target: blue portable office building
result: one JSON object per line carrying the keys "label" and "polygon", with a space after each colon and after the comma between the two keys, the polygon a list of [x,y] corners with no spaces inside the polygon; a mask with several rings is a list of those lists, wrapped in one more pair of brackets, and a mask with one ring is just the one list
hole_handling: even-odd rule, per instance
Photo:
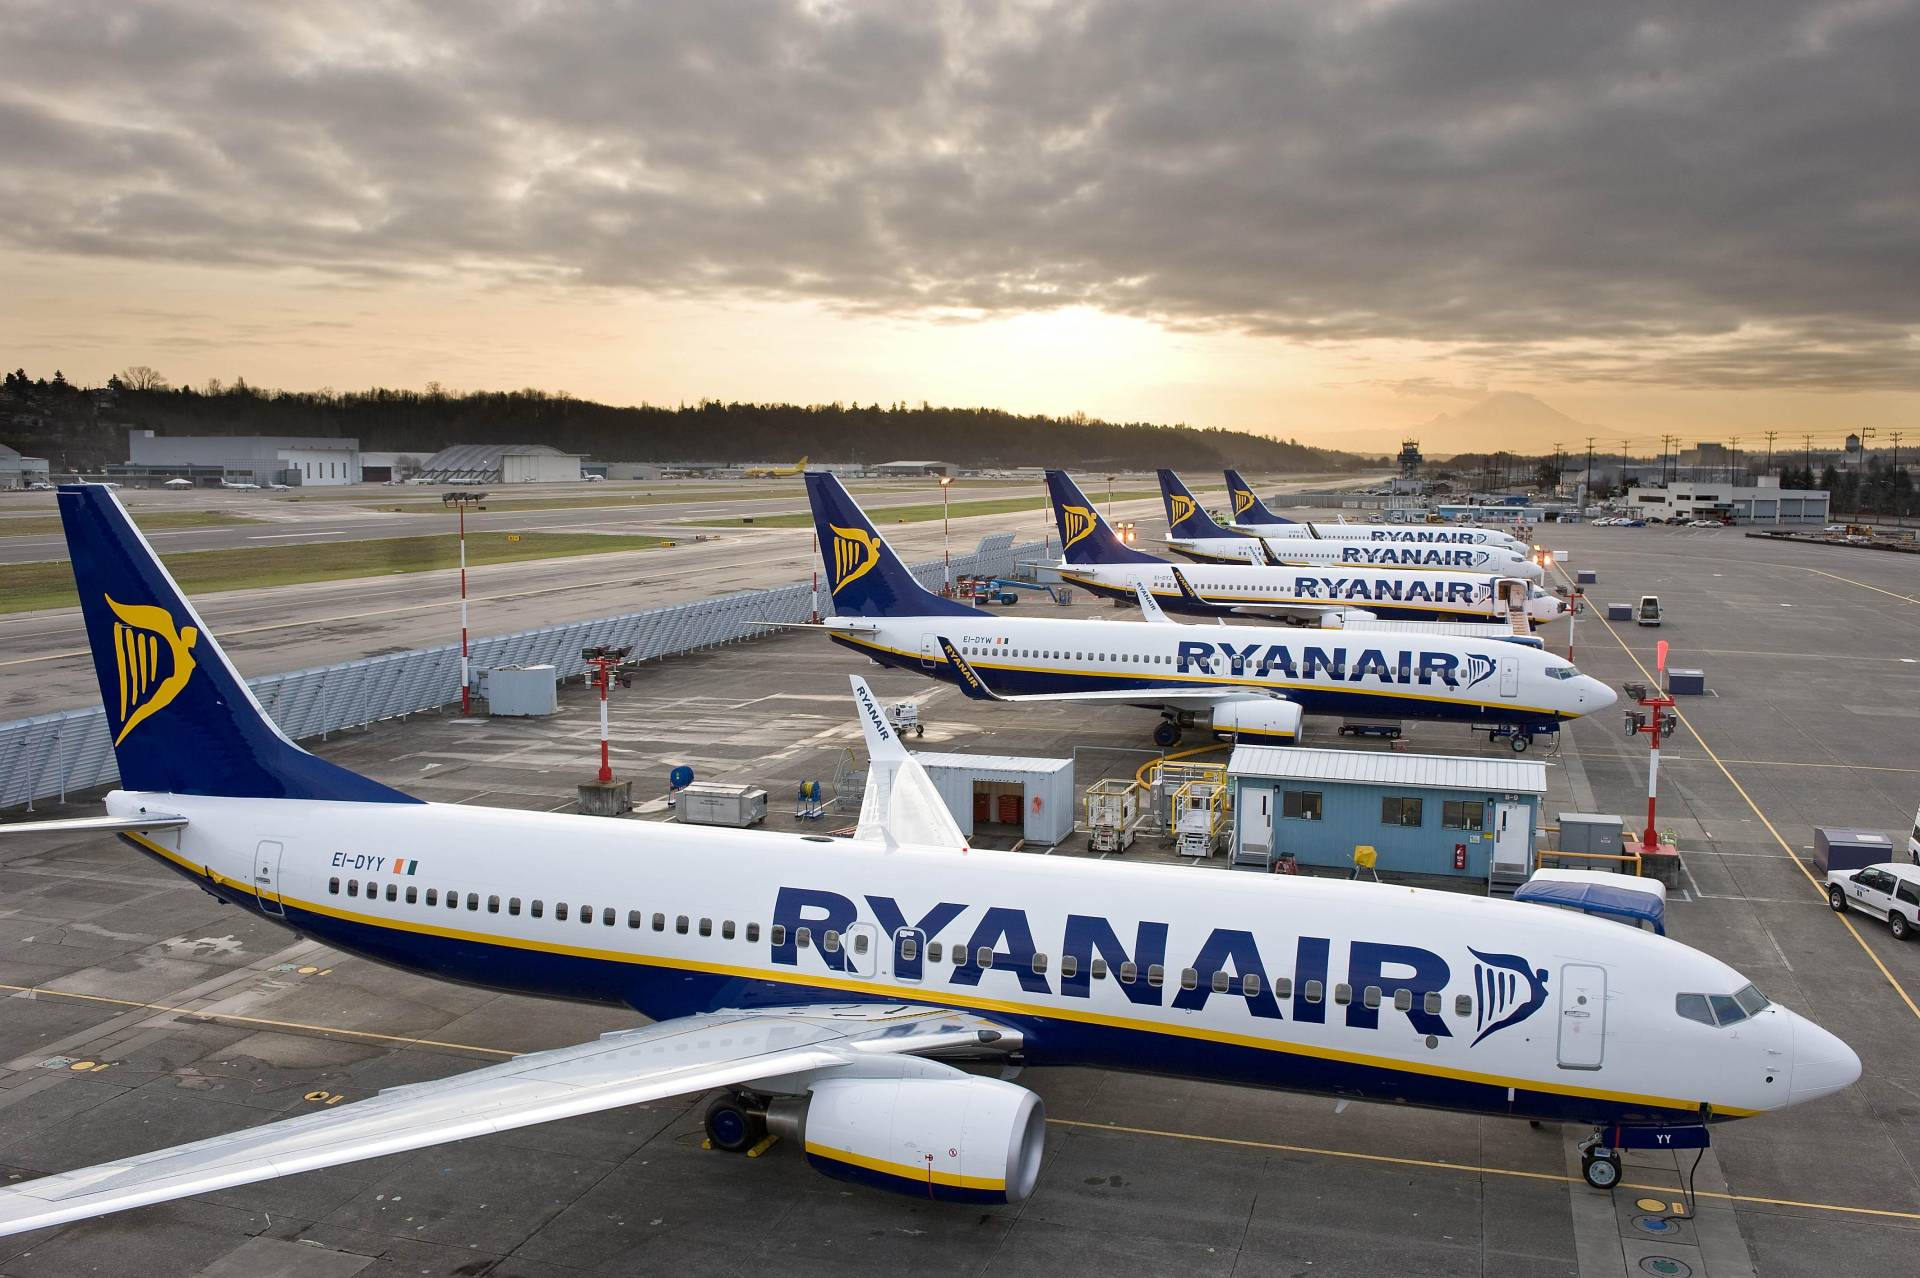
{"label": "blue portable office building", "polygon": [[1547,766],[1540,761],[1351,750],[1241,745],[1232,752],[1227,770],[1234,811],[1232,845],[1235,864],[1265,867],[1289,851],[1306,866],[1351,867],[1356,845],[1375,847],[1379,871],[1460,876],[1488,881],[1496,869],[1524,877],[1532,868],[1540,805],[1547,788]]}

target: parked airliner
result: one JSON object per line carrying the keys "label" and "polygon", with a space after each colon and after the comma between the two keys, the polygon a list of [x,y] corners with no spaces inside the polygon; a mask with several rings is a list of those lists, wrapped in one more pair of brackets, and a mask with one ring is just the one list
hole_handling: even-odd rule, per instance
{"label": "parked airliner", "polygon": [[1294,522],[1271,512],[1233,470],[1226,471],[1234,513],[1227,531],[1262,535],[1267,538],[1300,538],[1357,539],[1394,543],[1477,545],[1504,547],[1524,556],[1532,549],[1527,543],[1499,529],[1420,524],[1379,524],[1336,522]]}
{"label": "parked airliner", "polygon": [[[1094,618],[1019,617],[975,608],[931,593],[918,583],[831,473],[808,473],[806,480],[835,613],[823,626],[832,639],[877,661],[957,684],[969,694],[999,700],[1072,700],[1132,705],[1161,711],[1153,740],[1164,747],[1179,741],[1183,727],[1203,727],[1244,740],[1292,740],[1303,713],[1350,714],[1514,725],[1515,749],[1524,749],[1535,733],[1552,733],[1561,721],[1607,708],[1616,700],[1612,689],[1546,652],[1496,639],[1251,626],[1149,625]],[[1136,598],[1157,615],[1152,593],[1140,591]]]}
{"label": "parked airliner", "polygon": [[923,769],[905,751],[863,682],[853,686],[873,765],[855,839],[724,830],[424,802],[307,753],[280,734],[110,491],[94,485],[62,487],[59,502],[123,786],[106,797],[107,816],[0,828],[108,832],[217,897],[333,947],[435,978],[624,1007],[654,1023],[303,1115],[0,1188],[2,1235],[454,1140],[721,1088],[706,1125],[717,1149],[758,1148],[766,1131],[786,1135],[822,1173],[923,1198],[968,1203],[1019,1202],[1035,1187],[1046,1133],[1041,1099],[1016,1083],[954,1069],[951,1058],[1120,1069],[1486,1114],[1590,1124],[1588,1180],[1611,1186],[1632,1133],[1687,1140],[1706,1126],[1826,1096],[1854,1082],[1860,1062],[1843,1041],[1768,999],[1728,964],[1660,936],[1511,901],[1342,881],[1239,875],[968,849]]}
{"label": "parked airliner", "polygon": [[[1522,626],[1552,621],[1565,613],[1564,601],[1523,576],[1340,564],[1321,567],[1272,565],[1227,558],[1180,567],[1124,544],[1065,471],[1048,470],[1047,481],[1063,548],[1062,578],[1107,598],[1132,599],[1138,586],[1148,589],[1171,611],[1202,615],[1229,613],[1309,621],[1330,620],[1350,626],[1375,619],[1448,619],[1483,621],[1524,618]],[[1406,547],[1460,555],[1494,553],[1484,547]],[[1317,546],[1354,545],[1296,539],[1293,544]],[[1222,536],[1226,540],[1259,546],[1260,539]],[[1187,514],[1188,522],[1208,519],[1204,512]],[[1536,579],[1541,569],[1529,564]]]}

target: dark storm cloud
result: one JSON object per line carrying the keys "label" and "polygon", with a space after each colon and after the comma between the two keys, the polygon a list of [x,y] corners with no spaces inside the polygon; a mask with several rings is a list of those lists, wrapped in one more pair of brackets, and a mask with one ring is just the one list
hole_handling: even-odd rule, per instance
{"label": "dark storm cloud", "polygon": [[389,0],[322,0],[299,6],[14,0],[0,18],[0,240],[22,248],[207,263],[298,265],[365,279],[446,273],[682,293],[739,292],[883,313],[990,314],[1079,303],[1172,324],[1310,341],[1389,339],[1443,343],[1484,374],[1700,385],[1920,389],[1920,148],[1914,145],[1920,2],[1560,5],[1518,0],[1343,4],[917,4],[542,3],[410,6]]}

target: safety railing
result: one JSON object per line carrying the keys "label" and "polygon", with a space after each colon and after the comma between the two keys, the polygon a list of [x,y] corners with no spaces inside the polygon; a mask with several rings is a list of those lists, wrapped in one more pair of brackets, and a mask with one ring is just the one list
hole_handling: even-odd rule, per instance
{"label": "safety railing", "polygon": [[[739,642],[773,632],[776,623],[805,622],[813,610],[813,587],[806,582],[477,639],[470,650],[475,671],[549,663],[563,679],[585,674],[582,649],[593,645],[630,647],[634,659],[650,660]],[[252,693],[287,736],[297,740],[441,707],[460,700],[460,646],[451,644],[250,679]],[[0,810],[114,782],[118,776],[104,711],[94,707],[39,715],[0,724]],[[1015,546],[1013,533],[984,537],[973,553],[952,558],[954,574],[1011,575],[1019,557],[1033,558],[1039,543]],[[914,577],[931,590],[941,586],[945,563],[935,559],[912,566]]]}

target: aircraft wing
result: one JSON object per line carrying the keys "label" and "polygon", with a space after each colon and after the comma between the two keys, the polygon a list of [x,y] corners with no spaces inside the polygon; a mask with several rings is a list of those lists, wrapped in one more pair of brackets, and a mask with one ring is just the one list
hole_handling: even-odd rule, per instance
{"label": "aircraft wing", "polygon": [[[703,1014],[605,1035],[596,1041],[532,1054],[453,1077],[389,1089],[369,1099],[98,1166],[49,1176],[0,1190],[0,1236],[329,1166],[709,1089],[780,1079],[789,1090],[805,1091],[808,1074],[899,1072],[905,1056],[992,1056],[1019,1048],[1020,1036],[978,1016],[904,1004],[832,1005]],[[939,1072],[947,1067],[925,1062],[918,1070]]]}

